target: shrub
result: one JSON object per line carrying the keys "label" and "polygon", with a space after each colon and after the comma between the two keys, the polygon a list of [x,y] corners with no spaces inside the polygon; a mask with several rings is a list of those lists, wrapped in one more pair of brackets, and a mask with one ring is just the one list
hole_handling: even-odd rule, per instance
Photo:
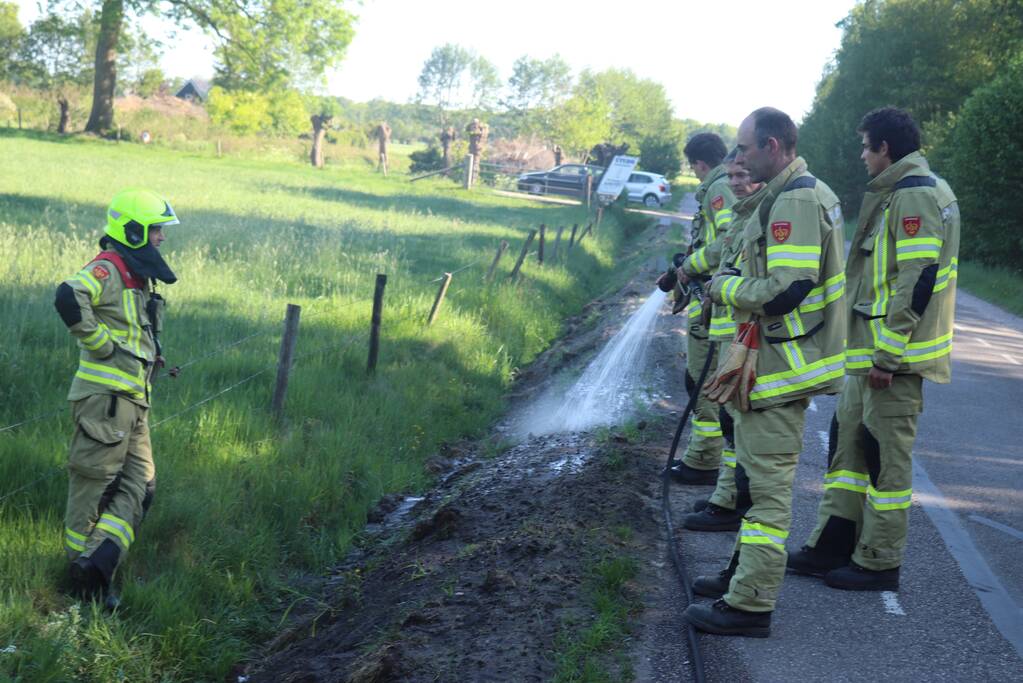
{"label": "shrub", "polygon": [[947,160],[946,175],[959,199],[963,223],[962,257],[990,264],[1005,265],[1019,272],[1023,259],[1023,213],[1019,209],[1016,194],[1023,185],[1023,147],[1014,143],[1023,127],[1023,61],[1018,63],[987,85],[980,87],[965,101],[940,157]]}
{"label": "shrub", "polygon": [[443,158],[442,151],[437,147],[432,145],[424,149],[412,152],[409,156],[411,160],[410,173],[421,173],[435,170],[439,170],[443,168]]}

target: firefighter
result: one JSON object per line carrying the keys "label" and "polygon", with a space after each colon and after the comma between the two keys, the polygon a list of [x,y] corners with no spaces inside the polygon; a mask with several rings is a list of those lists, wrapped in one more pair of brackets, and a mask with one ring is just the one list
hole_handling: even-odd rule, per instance
{"label": "firefighter", "polygon": [[911,453],[922,408],[922,380],[948,384],[950,378],[960,220],[956,198],[947,183],[933,174],[920,150],[920,132],[914,120],[905,112],[888,106],[866,114],[859,127],[863,158],[869,178],[847,267],[849,321],[846,366],[848,375],[833,423],[832,446],[817,523],[804,548],[789,557],[788,565],[794,572],[824,577],[826,584],[839,589],[896,591],[906,540],[912,489]]}
{"label": "firefighter", "polygon": [[[750,506],[748,484],[744,469],[736,465],[733,408],[725,405],[719,412],[724,442],[716,488],[710,498],[697,501],[693,512],[685,517],[683,524],[685,528],[703,531],[737,531],[743,513]],[[730,270],[737,262],[742,243],[740,238],[746,221],[750,219],[762,196],[758,192],[764,184],[750,182],[749,171],[734,162],[738,151],[733,149],[724,160],[729,186],[738,202],[732,206],[733,216],[729,229],[720,235],[713,246],[719,253],[715,260],[721,269]],[[709,332],[710,341],[717,346],[716,356],[720,358],[725,355],[736,331],[736,324],[731,306],[704,301],[703,305],[712,305]]]}
{"label": "firefighter", "polygon": [[785,544],[791,519],[792,482],[802,443],[805,411],[813,395],[838,393],[844,373],[845,310],[843,306],[843,238],[817,194],[818,181],[796,153],[797,129],[790,117],[774,108],[760,108],[749,115],[739,127],[737,163],[749,170],[751,182],[766,182],[755,219],[744,223],[742,253],[736,270],[718,272],[709,284],[709,295],[715,303],[732,305],[738,322],[760,337],[753,384],[749,387],[747,412],[736,411],[736,457],[748,476],[752,505],[744,515],[729,566],[717,575],[697,578],[701,594],[722,597],[712,605],[689,605],[683,616],[698,629],[716,634],[766,637],[785,569]]}
{"label": "firefighter", "polygon": [[[701,182],[695,195],[699,208],[693,220],[691,251],[678,270],[678,278],[683,285],[691,280],[706,280],[720,253],[712,248],[719,234],[727,230],[732,218],[732,209],[735,199],[729,187],[723,160],[728,151],[719,136],[712,133],[700,133],[692,137],[685,146],[684,153],[692,169]],[[723,447],[723,435],[717,406],[701,396],[697,401],[691,420],[690,440],[680,463],[672,468],[671,475],[675,481],[686,484],[715,485]],[[694,296],[685,310],[687,318],[686,387],[689,392],[699,391],[695,384],[712,348],[707,327],[701,320],[703,312],[701,298]],[[712,360],[711,373],[715,366]]]}
{"label": "firefighter", "polygon": [[177,279],[159,252],[166,227],[180,222],[168,203],[158,195],[145,189],[126,189],[115,195],[108,209],[105,234],[100,241],[101,253],[57,288],[54,306],[80,348],[79,364],[68,395],[76,427],[68,453],[69,485],[63,542],[69,562],[70,591],[79,598],[104,601],[109,609],[118,603],[112,584],[115,572],[135,541],[140,524],[155,494],[155,473],[148,423],[152,374],[163,364],[159,340],[164,301],[156,291],[157,280],[170,285]]}

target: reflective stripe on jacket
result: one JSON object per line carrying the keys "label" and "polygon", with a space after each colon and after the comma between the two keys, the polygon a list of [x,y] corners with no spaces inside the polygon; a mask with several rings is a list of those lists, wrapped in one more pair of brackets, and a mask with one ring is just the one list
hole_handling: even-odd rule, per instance
{"label": "reflective stripe on jacket", "polygon": [[951,381],[951,356],[960,228],[959,204],[947,183],[933,175],[925,158],[917,151],[899,160],[869,182],[851,249],[847,271],[851,311],[846,366],[850,374],[866,374],[872,366],[899,373],[913,373],[940,384]]}
{"label": "reflective stripe on jacket", "polygon": [[64,282],[72,288],[82,319],[68,329],[81,347],[79,365],[69,391],[68,400],[75,401],[97,393],[114,393],[122,395],[143,406],[148,406],[150,371],[156,356],[155,345],[146,308],[151,292],[149,287],[127,287],[116,264],[100,257]]}

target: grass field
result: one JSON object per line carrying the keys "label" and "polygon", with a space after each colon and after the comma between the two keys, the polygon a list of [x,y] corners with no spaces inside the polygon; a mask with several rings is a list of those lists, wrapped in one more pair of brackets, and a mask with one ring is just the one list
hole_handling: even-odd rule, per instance
{"label": "grass field", "polygon": [[[508,275],[528,228],[586,222],[584,210],[467,192],[442,179],[411,184],[399,173],[383,178],[357,164],[318,171],[293,163],[193,156],[164,149],[0,131],[0,321],[0,428],[42,415],[48,416],[0,434],[0,674],[19,680],[87,681],[220,680],[274,630],[303,590],[359,539],[367,508],[385,492],[414,490],[428,483],[421,464],[445,441],[479,434],[501,410],[504,391],[517,372],[558,335],[563,318],[621,279],[623,234],[642,230],[606,219],[599,233],[552,264],[528,259],[519,284],[508,284]],[[54,287],[94,256],[106,205],[115,189],[132,185],[152,187],[168,197],[181,218],[162,249],[181,281],[161,288],[170,305],[163,340],[169,363],[185,366],[179,379],[158,381],[151,421],[159,484],[156,501],[120,574],[125,606],[111,617],[80,609],[57,589],[65,569],[60,537],[67,478],[63,469],[71,423],[63,402],[78,352],[52,307]],[[274,425],[267,412],[285,303],[302,305],[302,320],[283,426]],[[378,372],[366,375],[366,340],[375,274],[388,274]],[[437,323],[424,326],[439,276],[463,268],[455,276]],[[482,276],[500,239],[511,242],[493,287],[482,286]]]}

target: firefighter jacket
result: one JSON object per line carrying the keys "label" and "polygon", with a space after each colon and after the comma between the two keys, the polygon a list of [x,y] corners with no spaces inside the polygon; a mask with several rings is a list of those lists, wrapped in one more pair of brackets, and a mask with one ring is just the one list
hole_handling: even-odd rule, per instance
{"label": "firefighter jacket", "polygon": [[[717,242],[719,236],[727,231],[732,219],[732,205],[736,202],[728,183],[727,174],[724,165],[719,165],[710,171],[698,188],[694,195],[699,207],[693,219],[691,249],[681,268],[691,278],[709,275],[717,266],[720,259],[720,246]],[[700,297],[694,296],[686,309],[689,327],[689,333],[698,339],[707,339],[708,332],[701,322],[702,308]]]}
{"label": "firefighter jacket", "polygon": [[[732,207],[733,214],[731,223],[728,228],[718,239],[721,243],[719,269],[726,272],[736,266],[742,250],[744,229],[747,221],[757,219],[756,209],[764,195],[765,187],[755,193],[738,200]],[[730,341],[735,335],[737,328],[733,306],[723,303],[713,303],[709,336],[712,341]]]}
{"label": "firefighter jacket", "polygon": [[918,374],[936,383],[948,383],[951,378],[951,355],[960,227],[957,199],[946,182],[932,174],[925,157],[917,151],[897,161],[868,183],[856,232],[852,242],[847,272],[851,311],[846,366],[850,374],[866,374],[872,365],[890,372]]}
{"label": "firefighter jacket", "polygon": [[805,162],[800,156],[766,185],[755,213],[756,218],[744,222],[742,253],[739,262],[740,274],[722,274],[712,280],[710,295],[714,301],[732,305],[743,320],[755,313],[758,317],[760,345],[756,369],[757,376],[749,397],[754,410],[780,405],[799,398],[825,393],[837,393],[842,388],[847,311],[844,306],[844,241],[825,204],[832,202],[833,192],[807,171]]}
{"label": "firefighter jacket", "polygon": [[94,394],[104,393],[121,395],[144,407],[149,406],[150,382],[157,354],[156,344],[163,304],[163,298],[153,292],[151,285],[133,275],[116,252],[105,251],[57,288],[56,308],[81,348],[79,365],[69,391],[68,400],[75,401]]}

